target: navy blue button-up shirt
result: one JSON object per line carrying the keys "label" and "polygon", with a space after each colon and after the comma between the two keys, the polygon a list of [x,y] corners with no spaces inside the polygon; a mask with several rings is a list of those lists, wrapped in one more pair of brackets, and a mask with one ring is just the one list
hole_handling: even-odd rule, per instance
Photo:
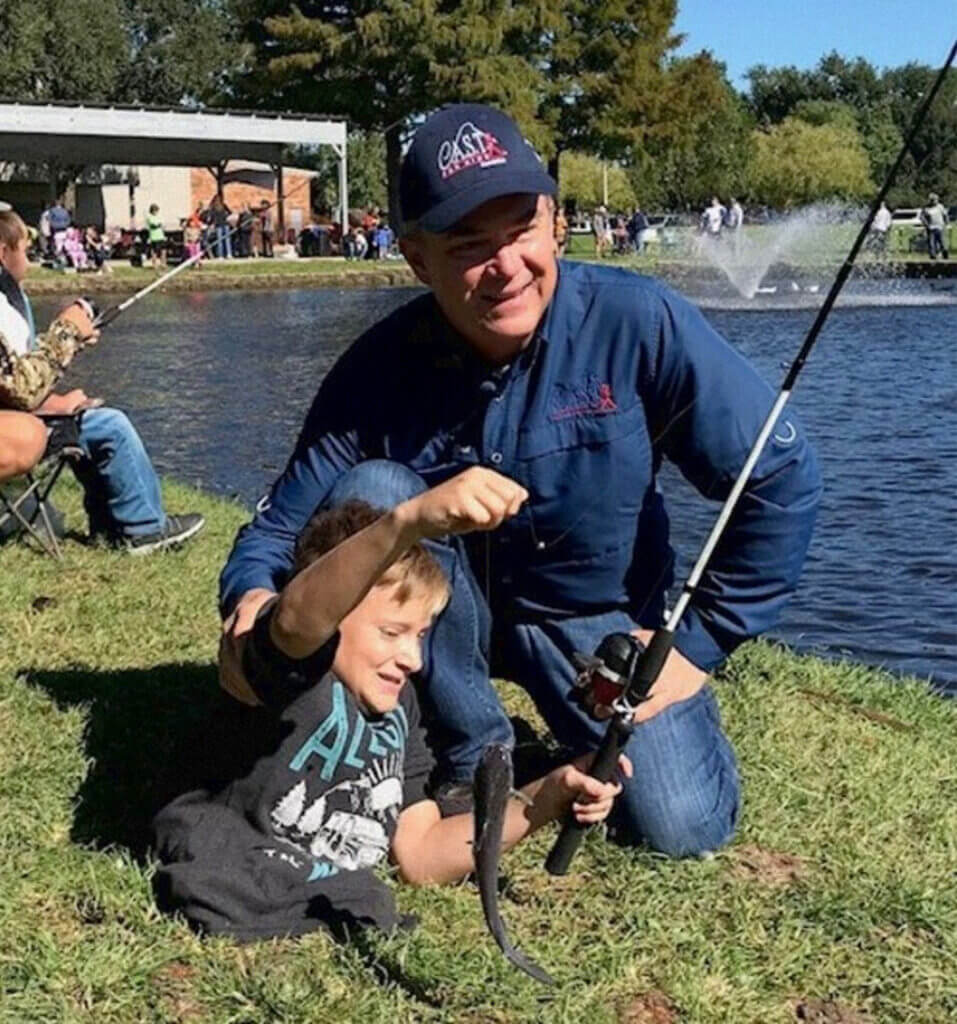
{"label": "navy blue button-up shirt", "polygon": [[[517,619],[590,614],[620,607],[651,627],[660,619],[673,562],[665,504],[655,482],[662,458],[668,458],[702,494],[713,500],[726,497],[775,398],[745,359],[715,332],[696,308],[657,281],[613,268],[561,262],[556,292],[532,342],[505,368],[490,368],[454,333],[429,293],[410,302],[369,330],[338,360],[319,390],[289,464],[253,521],[240,532],[221,579],[223,612],[251,587],[279,588],[291,564],[294,540],[341,474],[362,459],[392,459],[413,469],[432,486],[477,463],[520,481],[531,496],[519,514],[481,543],[481,570],[488,561],[493,611],[504,609]],[[799,579],[821,490],[816,459],[795,417],[789,413],[772,435],[676,636],[676,647],[695,664],[710,670],[742,641],[771,627]]]}

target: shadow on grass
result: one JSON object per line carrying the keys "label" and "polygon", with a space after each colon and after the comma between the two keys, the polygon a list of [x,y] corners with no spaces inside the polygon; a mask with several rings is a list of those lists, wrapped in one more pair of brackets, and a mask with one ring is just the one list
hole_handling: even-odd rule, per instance
{"label": "shadow on grass", "polygon": [[238,769],[239,754],[255,745],[247,742],[255,733],[259,712],[236,703],[219,689],[215,665],[188,663],[107,672],[79,667],[60,670],[30,670],[25,673],[28,683],[48,693],[59,707],[84,706],[88,711],[83,743],[90,767],[77,793],[71,839],[100,848],[116,845],[126,847],[142,862],[149,844],[151,819],[164,804],[183,792],[224,781]]}

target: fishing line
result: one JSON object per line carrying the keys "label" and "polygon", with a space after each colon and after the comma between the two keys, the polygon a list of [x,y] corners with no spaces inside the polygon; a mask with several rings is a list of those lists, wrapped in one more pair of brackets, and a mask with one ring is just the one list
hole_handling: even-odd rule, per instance
{"label": "fishing line", "polygon": [[[613,706],[614,713],[589,773],[601,781],[609,781],[616,770],[620,752],[631,735],[633,714],[658,678],[673,647],[676,629],[696,591],[706,567],[723,534],[738,501],[776,425],[804,365],[869,233],[872,222],[915,138],[957,54],[956,40],[947,59],[915,114],[900,151],[870,209],[799,351],[786,375],[780,391],[767,416],[674,607],[663,626],[659,627],[638,659],[627,687]],[[546,869],[553,874],[565,874],[586,830],[569,815],[546,861]]]}
{"label": "fishing line", "polygon": [[[221,244],[221,238],[215,238],[204,245],[197,254],[184,260],[175,267],[132,295],[122,302],[99,313],[93,321],[93,329],[99,329],[108,325],[129,308],[181,272],[197,263],[217,245]],[[260,213],[274,208],[294,195],[305,186],[311,183],[312,178],[307,178],[267,206],[258,208]],[[239,230],[239,222],[228,230],[225,237],[229,238]]]}

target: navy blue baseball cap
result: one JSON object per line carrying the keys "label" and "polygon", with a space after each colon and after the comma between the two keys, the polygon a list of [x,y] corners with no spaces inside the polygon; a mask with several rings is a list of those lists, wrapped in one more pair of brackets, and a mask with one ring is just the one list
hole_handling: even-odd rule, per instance
{"label": "navy blue baseball cap", "polygon": [[431,233],[443,233],[479,206],[492,199],[511,194],[556,194],[557,187],[537,154],[513,120],[497,109],[482,104],[459,104],[443,108],[429,117],[418,129],[401,167],[399,182],[400,211],[403,225],[413,223]]}

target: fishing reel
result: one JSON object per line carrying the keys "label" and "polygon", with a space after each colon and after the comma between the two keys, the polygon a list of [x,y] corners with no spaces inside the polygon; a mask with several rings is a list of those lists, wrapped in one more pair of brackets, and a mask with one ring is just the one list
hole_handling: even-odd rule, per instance
{"label": "fishing reel", "polygon": [[583,708],[596,720],[605,720],[620,710],[620,701],[634,679],[639,659],[645,649],[644,643],[630,633],[610,633],[601,640],[593,655],[576,652],[572,654],[572,661],[578,673],[574,683],[574,695]]}

